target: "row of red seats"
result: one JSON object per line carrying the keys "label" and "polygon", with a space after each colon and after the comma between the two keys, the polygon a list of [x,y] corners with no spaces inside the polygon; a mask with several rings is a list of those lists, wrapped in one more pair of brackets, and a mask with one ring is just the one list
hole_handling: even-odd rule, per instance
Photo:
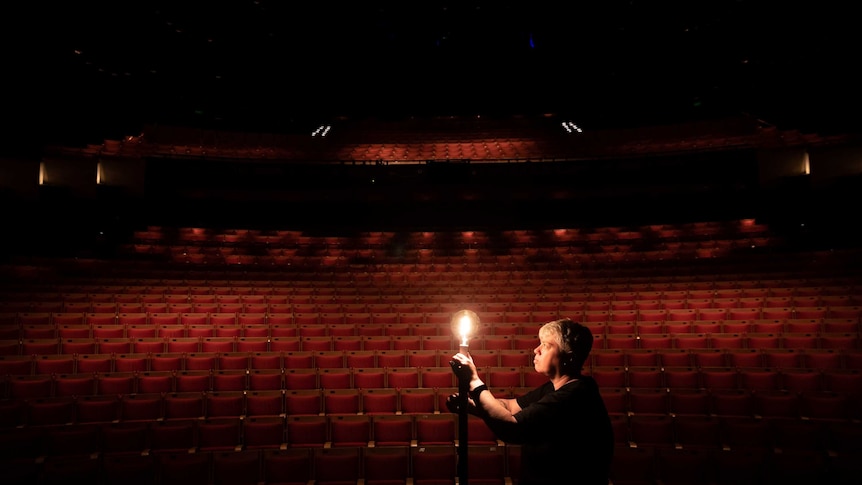
{"label": "row of red seats", "polygon": [[[9,331],[19,327],[35,329],[51,327],[75,328],[84,325],[136,325],[143,326],[210,325],[214,327],[225,328],[233,326],[264,325],[301,326],[307,327],[328,325],[334,328],[338,326],[361,326],[375,324],[417,324],[436,325],[447,329],[455,312],[425,312],[325,313],[218,313],[197,312],[79,313],[19,313],[8,316],[5,323],[0,324],[0,329]],[[560,316],[556,311],[512,313],[506,322],[506,315],[491,315],[484,327],[490,327],[494,324],[503,323],[544,323]]]}
{"label": "row of red seats", "polygon": [[[48,323],[0,326],[0,340],[19,340],[23,341],[56,339],[63,343],[83,339],[108,339],[197,338],[204,339],[282,337],[328,337],[345,340],[338,344],[345,348],[349,346],[345,341],[361,337],[447,337],[452,332],[450,323],[425,323],[421,321],[409,321],[410,315],[398,315],[392,314],[380,315],[377,323],[297,323],[288,316],[243,315],[241,323],[214,323],[204,315],[167,315],[156,314],[149,318],[143,315],[124,315],[117,319],[107,315],[102,319],[93,318],[90,323],[76,324]],[[729,339],[723,345],[739,347],[730,341],[735,337],[745,346],[746,341],[756,342],[758,337],[769,336],[780,337],[802,335],[822,336],[859,335],[861,326],[856,319],[789,319],[783,320],[687,321],[657,322],[614,321],[580,322],[590,328],[596,339],[615,339],[627,336],[644,339],[671,336],[682,339],[706,335]],[[534,322],[481,322],[475,339],[477,348],[512,347],[502,342],[508,339],[514,341],[536,336],[539,328],[546,320]],[[775,347],[769,341],[756,343],[765,347]]]}
{"label": "row of red seats", "polygon": [[[855,349],[778,348],[746,349],[723,348],[719,349],[693,349],[619,349],[597,350],[592,353],[587,363],[590,367],[599,366],[654,366],[677,367],[681,366],[710,367],[722,366],[827,369],[862,369],[862,351]],[[431,367],[448,363],[451,354],[449,350],[377,349],[373,350],[344,350],[344,367],[401,367],[401,355],[406,354],[406,366]],[[483,349],[471,348],[471,355],[479,367],[532,366],[533,349]],[[308,367],[308,352],[314,355],[314,367],[339,367],[338,350],[296,351],[284,353],[284,367]],[[255,352],[250,358],[252,363],[264,354]],[[221,369],[226,358],[221,358],[219,365]],[[623,356],[624,364],[618,359]]]}
{"label": "row of red seats", "polygon": [[[194,453],[212,451],[232,451],[299,448],[337,448],[352,447],[375,448],[397,447],[406,449],[433,446],[454,446],[458,443],[458,415],[446,414],[390,415],[382,416],[349,415],[260,416],[241,418],[237,416],[199,419],[181,418],[162,420],[107,422],[26,427],[0,432],[0,445],[14,446],[10,442],[17,441],[19,448],[12,451],[13,456],[35,458],[42,457],[135,454],[157,454],[173,452]],[[498,446],[497,442],[481,420],[471,417],[469,421],[468,442],[464,446]]]}
{"label": "row of red seats", "polygon": [[[2,428],[13,428],[26,425],[35,426],[96,422],[133,421],[147,421],[171,419],[196,419],[202,417],[235,417],[284,416],[339,414],[387,415],[446,413],[444,400],[458,388],[409,388],[327,389],[312,388],[287,390],[278,388],[243,391],[187,391],[183,392],[159,390],[160,385],[165,389],[172,384],[165,380],[161,383],[154,381],[143,384],[150,387],[142,390],[161,391],[116,394],[112,391],[125,391],[118,382],[109,383],[111,393],[80,396],[67,396],[12,398],[0,400],[3,413]],[[506,390],[505,395],[527,391],[519,388]],[[135,383],[130,381],[127,385],[134,390]]]}
{"label": "row of red seats", "polygon": [[[585,310],[571,303],[562,303],[526,311],[482,311],[476,304],[457,304],[447,311],[441,311],[438,304],[424,309],[421,304],[387,304],[376,311],[367,311],[370,304],[364,304],[355,311],[342,311],[345,305],[332,305],[330,309],[320,305],[305,307],[298,304],[289,304],[284,308],[265,304],[256,311],[235,310],[229,311],[213,306],[150,304],[119,310],[106,308],[102,311],[11,312],[0,315],[0,325],[36,325],[40,324],[73,325],[98,322],[103,324],[120,323],[195,323],[232,324],[255,318],[273,319],[301,324],[424,323],[448,323],[453,313],[466,308],[477,312],[483,321],[502,323],[544,322],[563,316],[584,322],[637,322],[799,320],[835,320],[842,319],[859,321],[862,316],[862,306],[794,307],[674,308],[606,309]],[[604,301],[603,306],[611,306]]]}
{"label": "row of red seats", "polygon": [[[386,485],[412,483],[437,483],[443,485],[454,485],[458,482],[457,449],[453,446],[435,446],[417,447],[392,446],[388,447],[308,447],[231,451],[166,452],[146,454],[135,453],[98,455],[83,461],[78,457],[52,456],[40,461],[27,458],[9,458],[2,462],[12,483],[35,483],[41,479],[52,483],[67,480],[82,483],[181,483],[190,485],[263,484],[301,483]],[[815,450],[781,450],[747,447],[730,449],[684,448],[643,444],[637,447],[620,444],[616,450],[610,474],[614,483],[712,483],[723,484],[792,483],[795,479],[811,483],[853,483],[861,472],[858,452],[825,453]],[[518,446],[498,447],[475,445],[469,449],[471,468],[470,479],[488,485],[516,484],[520,455]]]}
{"label": "row of red seats", "polygon": [[[490,236],[484,231],[362,231],[352,237],[319,235],[300,230],[277,229],[267,230],[241,228],[171,227],[150,225],[134,232],[135,239],[156,240],[167,240],[174,239],[192,242],[243,243],[265,244],[280,241],[300,246],[313,246],[317,245],[342,247],[357,243],[363,246],[393,242],[397,236],[405,236],[412,245],[426,246],[430,242],[450,241],[454,238],[463,238],[478,244],[489,241]],[[503,229],[499,233],[501,239],[516,247],[523,243],[533,243],[537,240],[574,242],[579,238],[590,241],[613,240],[628,241],[645,237],[656,237],[675,240],[689,238],[700,239],[705,236],[765,233],[769,231],[768,226],[753,219],[738,219],[740,220],[679,222],[670,224],[654,224],[634,226],[566,227],[551,229]]]}
{"label": "row of red seats", "polygon": [[858,318],[862,313],[856,300],[828,300],[808,298],[804,301],[781,301],[758,298],[744,299],[737,298],[685,300],[662,300],[576,301],[568,299],[565,294],[544,294],[533,298],[520,297],[512,301],[487,301],[483,298],[467,297],[448,298],[444,301],[406,301],[402,299],[344,299],[343,303],[331,300],[318,302],[208,303],[194,302],[78,302],[22,300],[0,304],[2,318],[7,321],[16,313],[36,315],[54,313],[69,318],[88,314],[183,313],[215,314],[252,313],[301,314],[423,313],[453,313],[467,306],[491,318],[537,312],[555,312],[600,315],[602,311],[616,319],[643,320],[641,313],[650,319],[671,320],[736,320],[778,318]]}
{"label": "row of red seats", "polygon": [[[15,353],[15,349],[5,348],[17,341],[24,355],[50,353],[70,353],[100,353],[97,349],[101,344],[112,352],[132,352],[128,349],[120,350],[111,344],[123,339],[143,342],[154,339],[165,339],[177,348],[192,339],[201,339],[201,348],[207,347],[209,352],[232,347],[224,343],[234,339],[239,350],[266,350],[266,345],[259,343],[274,338],[293,338],[303,340],[308,350],[366,350],[384,348],[386,339],[397,340],[396,347],[405,348],[414,344],[429,348],[451,348],[438,343],[447,339],[451,329],[449,325],[414,323],[390,324],[299,324],[248,325],[180,324],[150,325],[123,324],[99,325],[31,325],[3,329],[1,342],[5,341],[0,354]],[[830,342],[838,349],[855,348],[852,336],[859,336],[859,323],[841,319],[821,321],[802,320],[745,322],[675,322],[671,323],[599,322],[587,323],[598,343],[595,349],[610,348],[766,348],[791,347],[787,343],[800,343],[799,348],[828,347]],[[530,340],[537,342],[537,332],[541,324],[498,323],[480,327],[485,333],[473,338],[471,346],[480,350],[533,348]],[[797,336],[810,338],[811,342],[795,342]],[[421,342],[424,337],[435,337],[427,342]],[[331,347],[325,344],[327,338],[333,341]]]}
{"label": "row of red seats", "polygon": [[[355,325],[401,323],[448,325],[454,312],[426,312],[292,313],[288,312],[278,313],[161,312],[81,313],[56,312],[32,313],[6,314],[0,327],[7,329],[14,326],[66,325],[70,326],[87,325],[203,325],[208,324],[221,326],[255,324],[334,325]],[[515,324],[542,323],[562,317],[585,323],[631,323],[650,324],[697,323],[701,324],[726,322],[731,323],[803,321],[836,323],[841,321],[858,324],[860,307],[839,307],[809,311],[802,309],[774,309],[762,312],[757,309],[730,312],[653,310],[607,312],[603,311],[563,311],[548,310],[525,312],[510,312],[484,313],[479,316],[486,327],[498,324]],[[473,309],[465,305],[459,309]]]}
{"label": "row of red seats", "polygon": [[[87,338],[71,339],[59,339],[55,338],[0,341],[0,355],[12,356],[19,355],[102,354],[159,353],[320,351],[421,350],[456,351],[458,347],[458,340],[445,335],[382,335],[362,336],[223,337],[158,337],[132,338],[122,337],[102,339]],[[831,333],[719,334],[599,334],[595,335],[594,350],[629,349],[793,349],[860,350],[860,338],[859,333]],[[533,350],[537,344],[537,337],[532,335],[490,335],[471,340],[471,346],[477,350]]]}
{"label": "row of red seats", "polygon": [[[729,256],[738,256],[741,251],[760,249],[774,245],[776,241],[766,237],[732,241],[724,247],[705,248],[667,245],[663,244],[654,249],[640,249],[627,245],[606,245],[593,252],[559,252],[547,250],[532,257],[520,254],[475,256],[466,254],[460,257],[452,255],[439,262],[441,272],[449,269],[449,265],[460,267],[472,265],[484,266],[553,267],[559,269],[577,270],[586,265],[602,265],[636,263],[648,264],[656,261],[720,259]],[[396,266],[417,266],[419,270],[432,269],[435,263],[393,255],[381,250],[320,250],[321,254],[309,255],[283,254],[266,255],[248,254],[212,254],[183,252],[184,246],[169,246],[158,244],[137,244],[122,246],[127,258],[139,254],[161,257],[163,261],[186,267],[238,266],[250,267],[260,270],[325,268],[344,270],[373,258],[380,264]]]}
{"label": "row of red seats", "polygon": [[807,333],[747,334],[696,334],[690,333],[668,334],[610,334],[606,336],[598,335],[593,348],[604,349],[736,349],[765,349],[769,348],[794,349],[822,349],[851,350],[860,349],[860,337],[857,332],[845,333],[812,334]]}
{"label": "row of red seats", "polygon": [[[778,390],[794,392],[817,391],[825,391],[853,393],[862,393],[862,369],[822,369],[776,368],[755,366],[729,367],[601,367],[597,366],[585,370],[585,374],[593,376],[602,388],[663,389],[711,389]],[[534,381],[528,377],[529,369],[523,372],[524,386]],[[488,372],[502,374],[501,368],[493,368]]]}
{"label": "row of red seats", "polygon": [[[263,435],[264,444],[240,450],[215,450],[190,448],[196,452],[168,447],[164,449],[157,448],[148,453],[124,452],[94,453],[90,455],[51,455],[34,459],[29,457],[7,458],[0,462],[7,471],[5,477],[12,483],[58,483],[65,480],[80,483],[110,483],[215,485],[318,484],[324,485],[349,484],[386,485],[416,483],[434,483],[444,485],[456,485],[458,478],[457,449],[454,445],[400,446],[286,446],[280,449],[269,444],[270,438]],[[512,482],[512,475],[517,476],[520,457],[517,447],[501,447],[471,444],[469,452],[471,459],[470,479],[489,485],[505,485]],[[170,430],[152,432],[159,446]]]}
{"label": "row of red seats", "polygon": [[[113,372],[98,374],[11,375],[0,378],[2,398],[17,399],[43,398],[61,396],[81,396],[168,392],[187,392],[322,389],[328,390],[345,389],[387,389],[445,388],[454,387],[457,383],[448,367],[393,367],[369,369],[337,368],[267,369],[211,371],[174,371],[170,370]],[[522,367],[491,368],[481,373],[497,388],[503,389],[538,386],[548,381],[544,376]]]}
{"label": "row of red seats", "polygon": [[[9,458],[1,461],[11,483],[26,483],[71,481],[79,483],[181,483],[191,485],[260,484],[264,485],[293,483],[389,485],[411,483],[437,483],[443,485],[454,485],[458,482],[457,449],[453,446],[435,446],[417,447],[392,446],[386,447],[301,447],[278,449],[269,448],[234,451],[169,451],[146,454],[136,453],[94,454],[93,458],[83,460],[77,456],[51,456],[39,461],[28,458]],[[610,476],[614,483],[711,483],[724,484],[791,483],[795,480],[811,483],[853,483],[861,472],[858,451],[825,454],[821,451],[746,447],[729,449],[696,448],[641,444],[637,448],[621,443],[616,450]],[[517,483],[520,455],[518,446],[499,447],[475,445],[470,447],[470,480],[489,485]]]}
{"label": "row of red seats", "polygon": [[842,319],[859,321],[862,310],[860,306],[744,308],[700,308],[589,310],[577,309],[571,304],[542,305],[528,311],[483,311],[473,304],[452,305],[451,311],[440,311],[439,305],[425,307],[420,304],[387,304],[377,307],[366,303],[354,311],[343,311],[345,304],[328,309],[320,306],[306,308],[297,304],[283,308],[276,305],[265,305],[261,308],[247,308],[236,311],[222,311],[218,308],[192,305],[181,309],[179,305],[151,304],[122,310],[108,309],[101,311],[16,312],[0,313],[0,325],[64,325],[130,323],[140,324],[147,323],[192,323],[234,324],[253,319],[287,321],[299,324],[425,323],[446,323],[453,313],[466,308],[475,311],[483,321],[498,323],[542,323],[561,316],[588,322],[614,321],[635,322],[795,320],[835,320]]}
{"label": "row of red seats", "polygon": [[[745,446],[745,433],[738,440],[741,446],[717,449],[704,447],[696,448],[642,443],[635,447],[619,442],[615,451],[611,475],[613,483],[651,484],[658,483],[712,483],[725,485],[740,484],[752,485],[768,483],[853,483],[862,471],[859,460],[862,455],[859,451],[833,452],[804,448],[790,448]],[[733,423],[737,427],[744,428],[748,422]],[[751,443],[773,442],[775,440],[756,440]]]}
{"label": "row of red seats", "polygon": [[[617,277],[585,271],[575,274],[564,268],[519,266],[510,256],[509,264],[489,266],[469,262],[462,265],[415,263],[393,264],[370,261],[347,268],[293,271],[288,278],[266,273],[269,278],[251,277],[240,273],[156,273],[136,272],[134,277],[108,277],[95,281],[73,280],[32,285],[14,290],[35,294],[59,294],[77,298],[85,294],[195,295],[247,296],[316,296],[346,294],[376,294],[365,290],[376,289],[384,294],[419,294],[409,290],[442,278],[453,286],[475,286],[479,281],[498,288],[510,287],[506,294],[517,293],[523,288],[556,287],[574,295],[576,300],[663,299],[742,297],[787,297],[855,295],[859,281],[850,276],[828,276],[810,273],[800,278],[798,274],[776,273],[765,266],[750,265],[745,271],[703,275],[675,273],[632,277]],[[763,254],[766,262],[776,261]],[[728,269],[738,269],[731,264]]]}
{"label": "row of red seats", "polygon": [[[254,449],[299,446],[319,447],[340,446],[431,446],[458,443],[458,416],[450,413],[379,414],[275,415],[207,415],[181,417],[199,410],[190,408],[186,411],[176,410],[177,418],[149,419],[155,413],[139,415],[140,419],[71,422],[18,427],[0,432],[0,439],[17,442],[22,449],[37,456],[92,452],[112,453],[161,452],[176,450]],[[633,414],[611,413],[617,443],[631,446],[660,445],[687,448],[734,449],[743,448],[827,450],[840,453],[858,449],[859,444],[851,442],[862,430],[857,422],[838,419],[802,419],[792,416],[754,416],[742,414],[715,415],[703,414]],[[471,416],[468,423],[468,444],[499,445],[481,420]],[[66,446],[72,438],[78,442],[78,450]],[[167,397],[168,417],[173,405]],[[172,433],[174,440],[162,440]],[[107,412],[101,418],[111,417]]]}
{"label": "row of red seats", "polygon": [[[371,336],[251,337],[164,337],[95,339],[91,338],[71,339],[37,339],[0,341],[0,355],[12,356],[20,355],[99,354],[227,352],[268,352],[352,350],[431,350],[458,351],[458,341],[450,336],[434,335],[375,335]],[[503,335],[480,338],[473,341],[476,349],[533,350],[538,342],[537,337],[528,335],[512,336]]]}
{"label": "row of red seats", "polygon": [[[327,391],[342,390],[392,389],[412,393],[411,389],[424,388],[430,389],[455,387],[457,383],[448,367],[414,367],[348,368],[332,367],[328,368],[210,370],[152,370],[65,374],[10,374],[0,379],[0,398],[19,399],[168,392],[212,392],[318,389]],[[662,393],[671,389],[725,389],[801,392],[832,392],[862,395],[862,369],[779,369],[764,367],[628,367],[594,367],[584,372],[593,376],[603,389],[637,389]],[[510,389],[533,388],[548,382],[545,376],[526,366],[485,368],[479,373],[492,388],[503,391]]]}
{"label": "row of red seats", "polygon": [[862,414],[860,407],[862,396],[857,392],[810,391],[798,392],[769,389],[688,389],[606,388],[602,393],[610,414],[636,416],[645,415],[690,416],[736,416],[760,419],[773,418],[845,422],[858,421]]}
{"label": "row of red seats", "polygon": [[101,282],[89,282],[36,285],[6,290],[18,294],[24,300],[41,301],[143,303],[284,303],[289,302],[352,303],[351,299],[377,298],[422,301],[423,297],[431,297],[432,301],[445,302],[451,288],[461,294],[496,295],[483,289],[501,290],[502,302],[515,302],[517,295],[531,296],[552,293],[569,295],[568,301],[624,301],[736,299],[759,298],[775,306],[787,306],[786,301],[809,301],[858,300],[858,282],[839,278],[785,279],[757,279],[757,274],[738,280],[677,279],[668,281],[652,280],[641,282],[628,278],[615,283],[607,278],[595,279],[588,275],[573,277],[569,271],[548,269],[520,269],[515,265],[475,271],[465,267],[422,265],[374,265],[342,271],[293,274],[289,280],[269,279],[226,282],[212,280],[106,279]]}
{"label": "row of red seats", "polygon": [[[278,323],[276,318],[270,319],[272,323],[248,319],[255,323],[229,324],[203,323],[180,323],[174,318],[157,323],[90,323],[69,325],[65,324],[41,324],[13,325],[0,327],[1,340],[31,340],[58,339],[65,341],[72,339],[145,338],[212,338],[273,337],[333,337],[402,336],[446,336],[452,333],[450,324],[410,322],[397,323],[397,317],[393,315],[395,322],[354,324],[350,323],[296,323],[292,322]],[[536,335],[537,329],[542,323],[493,323],[481,324],[478,339],[506,336]],[[131,319],[120,319],[125,322],[139,320]],[[602,331],[601,326],[595,325],[596,329]],[[190,318],[185,321],[198,322]]]}
{"label": "row of red seats", "polygon": [[[452,356],[452,351],[399,349],[395,350],[335,350],[268,352],[216,352],[160,353],[82,354],[28,355],[0,356],[0,375],[11,375],[96,373],[161,370],[240,370],[273,369],[343,368],[364,369],[403,367],[432,367],[445,366]],[[514,367],[532,365],[533,352],[525,349],[515,350],[471,350],[475,362],[482,367]]]}
{"label": "row of red seats", "polygon": [[[41,434],[63,433],[73,426],[88,429],[87,425],[119,423],[130,429],[133,423],[156,427],[193,423],[193,428],[208,422],[228,422],[237,425],[267,423],[269,428],[279,427],[283,430],[272,443],[276,448],[283,443],[286,433],[289,445],[322,446],[330,440],[329,428],[346,424],[362,426],[365,435],[353,441],[353,445],[367,445],[371,441],[380,441],[379,445],[416,445],[453,444],[457,439],[458,415],[447,412],[440,413],[426,412],[405,413],[383,412],[372,414],[330,412],[312,413],[307,404],[296,413],[284,413],[285,406],[279,401],[277,394],[260,393],[243,400],[241,396],[210,396],[175,394],[164,395],[144,394],[120,398],[31,400],[22,403],[19,409],[5,409],[13,414],[5,419],[10,421],[16,417],[14,413],[23,413],[23,424],[0,430],[0,440],[23,428]],[[496,440],[481,420],[476,419],[470,426],[479,425],[470,442],[482,440],[495,444]],[[382,432],[373,437],[370,432],[378,426],[386,428],[387,438]],[[180,445],[179,440],[173,447],[180,449],[196,448],[192,443]],[[242,442],[232,441],[229,449],[243,446]],[[336,435],[336,444],[343,445],[348,444]],[[397,431],[404,441],[396,440],[393,431]],[[233,428],[234,434],[241,429]]]}
{"label": "row of red seats", "polygon": [[452,305],[466,303],[483,312],[522,312],[539,310],[590,311],[651,310],[762,308],[789,308],[850,307],[859,305],[859,300],[854,294],[787,296],[752,296],[751,290],[738,294],[715,294],[711,291],[697,292],[652,292],[648,294],[576,293],[564,286],[546,286],[532,287],[522,282],[515,282],[507,286],[497,287],[490,281],[474,288],[444,283],[438,291],[433,288],[417,287],[401,288],[388,286],[380,289],[341,288],[325,293],[321,288],[308,290],[316,294],[284,295],[197,295],[186,292],[179,294],[71,294],[53,295],[23,294],[5,299],[0,307],[5,312],[75,312],[79,313],[132,312],[241,312],[252,313],[275,312],[320,313],[382,311],[448,311]]}
{"label": "row of red seats", "polygon": [[[405,394],[362,394],[354,391],[336,393],[299,391],[286,395],[279,391],[264,391],[249,393],[173,393],[20,400],[4,404],[4,427],[0,432],[0,438],[22,427],[44,432],[46,426],[58,427],[104,423],[147,423],[154,425],[164,422],[211,420],[232,420],[253,423],[260,420],[302,423],[312,421],[321,426],[318,443],[324,444],[327,422],[350,422],[364,426],[365,438],[359,442],[375,441],[375,436],[370,434],[376,424],[391,425],[398,422],[406,445],[415,440],[429,445],[456,441],[458,415],[445,411],[435,411],[435,401],[444,399],[452,389],[432,390],[415,395]],[[642,438],[617,439],[622,442],[671,444],[672,428],[675,422],[693,422],[710,425],[701,429],[701,433],[718,432],[721,421],[742,419],[763,424],[775,419],[784,422],[800,422],[816,428],[847,426],[859,428],[859,395],[822,392],[790,393],[719,390],[678,390],[667,393],[633,390],[617,397],[615,388],[606,391],[610,415],[618,433],[630,432],[632,424],[654,424],[653,433],[645,433]],[[470,433],[471,442],[481,440],[496,444],[496,439],[477,418]],[[391,438],[384,440],[375,432],[381,445],[393,443]],[[701,435],[701,439],[715,440],[717,436]],[[432,427],[439,440],[430,439]],[[295,442],[309,437],[290,437]],[[685,441],[695,443],[694,435]],[[423,429],[416,429],[421,425],[429,425]]]}
{"label": "row of red seats", "polygon": [[[284,352],[187,353],[62,355],[50,356],[5,356],[0,359],[0,375],[26,376],[31,375],[65,375],[122,372],[174,371],[247,371],[293,369],[352,369],[358,372],[372,373],[381,369],[408,367],[419,368],[444,367],[450,356],[448,352],[432,350],[381,350],[377,351],[306,351]],[[643,349],[626,352],[615,350],[596,352],[588,362],[587,373],[593,369],[666,369],[738,368],[817,372],[839,370],[862,371],[862,352],[812,349],[701,349],[670,349],[666,351]],[[473,350],[472,354],[480,369],[531,367],[532,352],[524,350]]]}
{"label": "row of red seats", "polygon": [[589,360],[591,367],[760,367],[783,369],[811,369],[815,370],[834,369],[862,369],[862,352],[854,349],[782,348],[699,348],[599,349],[592,352]]}
{"label": "row of red seats", "polygon": [[681,449],[726,450],[744,449],[785,451],[800,450],[840,453],[859,451],[859,445],[851,441],[861,435],[859,423],[850,424],[846,421],[837,420],[800,419],[792,417],[753,417],[749,415],[727,415],[723,416],[707,415],[611,414],[617,444],[632,448],[655,446]]}
{"label": "row of red seats", "polygon": [[[296,368],[343,368],[366,369],[397,367],[437,367],[445,364],[450,356],[449,351],[431,350],[403,350],[396,350],[252,352],[147,353],[110,354],[65,354],[36,356],[28,355],[0,356],[0,375],[62,374],[180,370],[250,370]],[[854,350],[811,349],[609,349],[593,352],[587,367],[655,367],[684,368],[721,367],[826,370],[843,369],[862,370],[862,352]],[[471,354],[481,368],[531,366],[532,352],[526,349],[510,350],[484,350],[472,349]]]}
{"label": "row of red seats", "polygon": [[499,292],[503,302],[516,302],[518,295],[533,296],[552,293],[569,294],[569,301],[586,301],[738,299],[760,298],[782,307],[781,299],[804,302],[810,297],[828,302],[835,300],[858,300],[858,282],[851,279],[832,278],[792,279],[757,279],[758,274],[749,272],[741,279],[662,279],[619,278],[620,284],[609,278],[597,278],[579,272],[576,277],[567,269],[532,269],[514,264],[485,269],[477,268],[415,264],[407,265],[355,265],[348,269],[292,273],[289,279],[275,278],[226,282],[209,280],[141,278],[137,279],[105,279],[100,282],[89,282],[36,285],[6,290],[17,293],[21,300],[81,302],[91,300],[95,303],[116,301],[120,303],[150,302],[181,303],[271,303],[300,302],[351,303],[350,299],[379,298],[422,302],[423,297],[432,297],[431,302],[446,302],[445,297],[460,294],[491,296]]}
{"label": "row of red seats", "polygon": [[[307,350],[283,351],[112,353],[33,355],[0,355],[0,375],[56,375],[120,372],[172,371],[223,371],[299,369],[357,369],[366,373],[376,369],[408,367],[425,368],[445,367],[454,350],[387,349],[370,350]],[[862,370],[862,350],[853,349],[743,348],[667,349],[607,349],[594,351],[587,362],[586,370],[597,368],[763,368],[787,370]],[[481,369],[532,366],[533,351],[528,349],[470,349],[473,359]]]}

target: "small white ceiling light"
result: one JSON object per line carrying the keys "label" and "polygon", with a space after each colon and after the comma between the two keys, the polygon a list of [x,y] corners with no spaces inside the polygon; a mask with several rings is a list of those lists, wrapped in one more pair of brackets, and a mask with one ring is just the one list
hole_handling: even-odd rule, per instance
{"label": "small white ceiling light", "polygon": [[569,121],[565,121],[561,123],[563,128],[564,129],[569,133],[582,133],[583,131],[582,129],[573,122]]}
{"label": "small white ceiling light", "polygon": [[327,135],[331,129],[331,125],[322,125],[315,129],[312,133],[312,137],[318,136],[323,137],[327,136]]}

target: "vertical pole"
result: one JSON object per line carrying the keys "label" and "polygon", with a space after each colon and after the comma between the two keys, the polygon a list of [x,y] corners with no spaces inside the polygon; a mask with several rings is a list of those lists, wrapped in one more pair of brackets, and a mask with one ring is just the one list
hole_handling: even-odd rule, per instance
{"label": "vertical pole", "polygon": [[[468,481],[468,421],[469,417],[468,406],[469,383],[472,376],[469,367],[463,366],[457,361],[454,360],[449,362],[457,377],[459,390],[458,395],[458,457],[457,466],[459,485],[467,485]],[[460,353],[467,355],[470,351],[464,339],[458,349]]]}
{"label": "vertical pole", "polygon": [[468,481],[468,422],[469,416],[467,411],[468,407],[469,378],[459,374],[459,421],[458,423],[459,429],[458,461],[457,466],[459,478],[459,485],[467,485]]}

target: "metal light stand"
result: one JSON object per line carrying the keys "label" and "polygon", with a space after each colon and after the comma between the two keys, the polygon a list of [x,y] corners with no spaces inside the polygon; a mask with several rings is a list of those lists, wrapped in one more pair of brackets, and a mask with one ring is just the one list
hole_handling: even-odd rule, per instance
{"label": "metal light stand", "polygon": [[[457,402],[458,426],[458,459],[457,463],[458,479],[458,485],[468,485],[468,423],[469,415],[468,411],[469,385],[473,374],[469,366],[463,365],[458,360],[453,360],[449,362],[458,380],[459,389]],[[460,337],[459,352],[464,355],[469,355],[469,338],[476,335],[479,327],[479,316],[471,310],[461,310],[453,315],[451,322],[453,334]]]}
{"label": "metal light stand", "polygon": [[[449,362],[458,379],[458,436],[459,436],[457,469],[459,480],[459,485],[468,485],[468,405],[469,381],[471,377],[469,367],[463,366],[457,361],[454,360]],[[468,351],[467,347],[462,345],[459,352],[466,354]]]}

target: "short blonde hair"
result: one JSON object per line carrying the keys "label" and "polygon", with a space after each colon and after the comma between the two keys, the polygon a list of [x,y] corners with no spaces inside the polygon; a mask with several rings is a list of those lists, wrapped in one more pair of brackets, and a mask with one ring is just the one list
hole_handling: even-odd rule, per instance
{"label": "short blonde hair", "polygon": [[559,348],[561,352],[567,353],[571,352],[571,349],[567,342],[564,342],[561,322],[564,320],[556,320],[544,324],[540,329],[538,335],[541,340],[547,339],[553,341]]}
{"label": "short blonde hair", "polygon": [[576,374],[580,372],[591,350],[594,339],[592,333],[589,329],[570,319],[566,318],[545,323],[539,330],[539,338],[550,340],[557,344],[561,354],[561,370],[568,374]]}

